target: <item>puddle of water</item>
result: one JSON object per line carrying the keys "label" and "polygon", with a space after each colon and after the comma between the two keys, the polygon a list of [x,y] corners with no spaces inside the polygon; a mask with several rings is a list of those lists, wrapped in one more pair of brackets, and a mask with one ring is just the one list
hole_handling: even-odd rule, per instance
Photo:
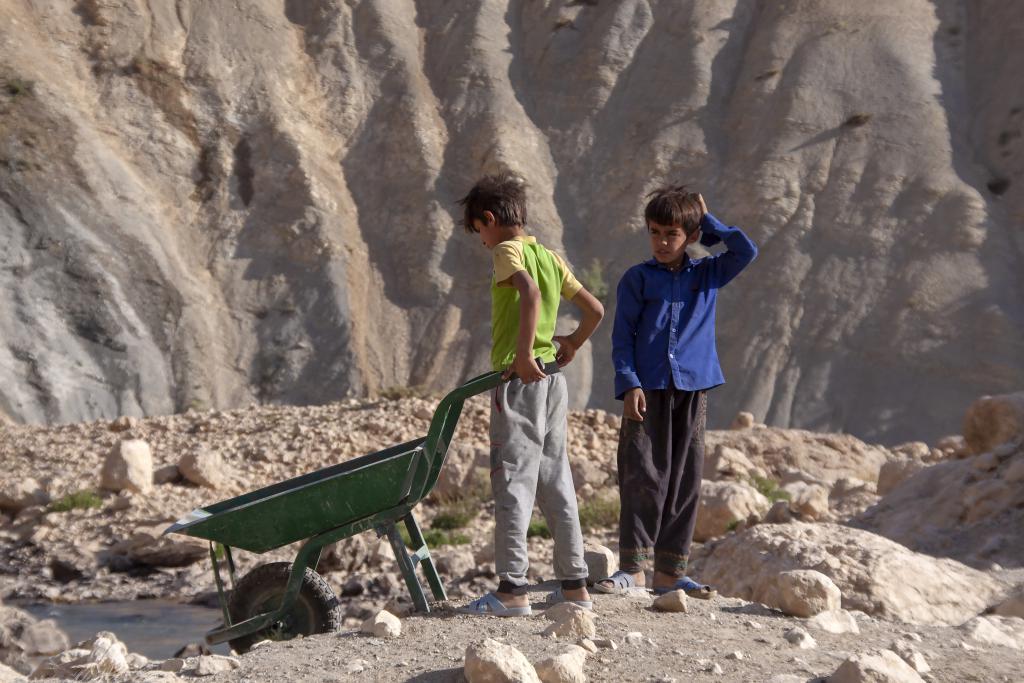
{"label": "puddle of water", "polygon": [[[91,638],[99,631],[112,631],[125,644],[129,652],[137,652],[151,659],[168,659],[183,646],[192,642],[203,643],[205,633],[222,622],[221,610],[194,605],[186,605],[160,600],[136,600],[132,601],[80,604],[37,604],[18,607],[41,619],[54,619],[67,634],[72,644]],[[211,647],[217,654],[230,654],[229,646],[225,643]]]}

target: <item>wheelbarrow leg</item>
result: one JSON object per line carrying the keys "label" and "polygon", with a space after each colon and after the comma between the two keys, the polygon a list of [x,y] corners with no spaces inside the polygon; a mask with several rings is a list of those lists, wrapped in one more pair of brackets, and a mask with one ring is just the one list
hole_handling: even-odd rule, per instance
{"label": "wheelbarrow leg", "polygon": [[435,599],[441,601],[447,600],[446,592],[426,543],[412,511],[410,511],[402,520],[407,528],[413,547],[417,549],[417,555],[428,583]]}
{"label": "wheelbarrow leg", "polygon": [[416,575],[414,563],[408,552],[395,523],[391,520],[385,527],[385,532],[388,537],[395,556],[412,598],[414,606],[417,611],[425,613],[430,612],[426,597]]}

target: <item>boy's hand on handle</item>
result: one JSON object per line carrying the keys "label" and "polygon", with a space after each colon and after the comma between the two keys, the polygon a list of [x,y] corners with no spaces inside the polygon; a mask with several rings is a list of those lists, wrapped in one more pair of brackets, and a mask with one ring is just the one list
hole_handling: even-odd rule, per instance
{"label": "boy's hand on handle", "polygon": [[646,413],[646,401],[644,393],[641,388],[637,387],[626,392],[624,399],[624,417],[635,421],[642,422],[644,421],[643,413]]}
{"label": "boy's hand on handle", "polygon": [[561,336],[557,335],[552,338],[559,346],[556,356],[556,361],[561,368],[570,363],[574,358],[577,348],[568,336]]}
{"label": "boy's hand on handle", "polygon": [[514,359],[513,363],[503,374],[503,379],[509,379],[513,373],[525,384],[532,383],[546,378],[542,368],[540,368],[535,360],[532,356],[525,356],[517,354]]}

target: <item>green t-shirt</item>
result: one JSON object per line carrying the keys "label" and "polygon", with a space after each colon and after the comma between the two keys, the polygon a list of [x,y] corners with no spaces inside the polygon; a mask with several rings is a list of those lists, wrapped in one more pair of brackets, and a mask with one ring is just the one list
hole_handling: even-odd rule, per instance
{"label": "green t-shirt", "polygon": [[494,370],[503,370],[511,365],[515,357],[519,327],[520,299],[518,291],[509,280],[516,272],[525,271],[537,284],[540,291],[540,310],[533,348],[533,357],[540,358],[546,363],[555,360],[556,347],[553,341],[560,296],[570,299],[576,295],[582,287],[561,257],[537,243],[533,236],[520,236],[501,243],[493,249],[494,273],[491,289],[492,299],[492,343],[491,362]]}

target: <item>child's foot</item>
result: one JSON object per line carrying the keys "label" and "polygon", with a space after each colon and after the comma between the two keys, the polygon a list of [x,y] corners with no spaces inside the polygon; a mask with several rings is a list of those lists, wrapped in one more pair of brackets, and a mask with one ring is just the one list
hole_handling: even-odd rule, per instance
{"label": "child's foot", "polygon": [[707,584],[703,584],[696,581],[687,576],[680,578],[673,577],[656,571],[653,589],[654,594],[663,594],[675,590],[682,590],[690,597],[707,600],[717,596],[717,591]]}
{"label": "child's foot", "polygon": [[[525,595],[521,596],[496,592],[487,594],[463,607],[456,609],[459,613],[477,615],[506,616],[528,616],[532,614],[532,609]],[[510,600],[507,604],[503,601],[502,596]]]}
{"label": "child's foot", "polygon": [[558,588],[554,591],[546,596],[545,603],[551,605],[566,602],[574,604],[584,609],[589,610],[593,610],[593,603],[590,596],[585,587],[580,589],[568,589]]}
{"label": "child's foot", "polygon": [[644,572],[631,573],[620,570],[614,573],[609,577],[595,583],[595,591],[603,593],[619,593],[629,588],[645,586],[645,579]]}

